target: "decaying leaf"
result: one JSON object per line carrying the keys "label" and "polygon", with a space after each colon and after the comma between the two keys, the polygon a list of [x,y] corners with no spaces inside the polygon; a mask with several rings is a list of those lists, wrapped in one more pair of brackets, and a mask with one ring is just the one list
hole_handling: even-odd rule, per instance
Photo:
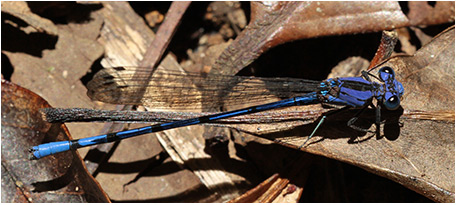
{"label": "decaying leaf", "polygon": [[86,170],[81,158],[74,152],[68,152],[60,154],[40,160],[29,160],[29,156],[28,149],[41,143],[45,140],[69,140],[69,136],[68,131],[64,125],[58,124],[52,124],[44,122],[38,109],[51,106],[40,97],[28,90],[11,83],[2,80],[2,181],[2,202],[10,203],[13,202],[77,202],[81,203],[88,202],[109,202],[109,199],[92,176]]}
{"label": "decaying leaf", "polygon": [[323,36],[349,34],[387,30],[407,25],[408,21],[397,2],[262,2],[251,2],[251,20],[247,27],[221,55],[216,62],[213,67],[218,72],[226,74],[233,74],[237,72],[248,65],[264,52],[270,48],[283,43],[295,40]]}

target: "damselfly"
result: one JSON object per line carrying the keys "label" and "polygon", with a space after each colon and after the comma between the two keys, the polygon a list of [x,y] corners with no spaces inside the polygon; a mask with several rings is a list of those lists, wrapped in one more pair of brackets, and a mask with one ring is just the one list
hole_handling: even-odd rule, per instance
{"label": "damselfly", "polygon": [[[129,130],[69,141],[53,142],[31,147],[32,158],[36,159],[61,152],[88,146],[120,140],[144,134],[197,124],[211,122],[217,120],[279,108],[320,103],[326,103],[346,106],[341,109],[354,108],[361,108],[360,112],[348,122],[348,126],[359,131],[369,131],[353,125],[358,118],[358,115],[370,105],[376,108],[376,124],[380,125],[380,110],[382,106],[390,110],[396,110],[400,105],[400,99],[404,91],[402,84],[396,80],[394,70],[390,67],[385,66],[380,68],[377,76],[364,70],[360,77],[351,77],[331,78],[321,82],[317,81],[287,78],[260,78],[254,83],[242,84],[250,77],[241,77],[210,75],[203,77],[197,74],[182,75],[168,71],[153,73],[159,76],[154,78],[169,79],[170,83],[159,81],[144,84],[149,77],[141,74],[141,69],[131,70],[120,68],[112,68],[103,70],[95,75],[93,80],[88,85],[90,98],[117,104],[143,104],[176,107],[185,107],[189,104],[199,104],[204,107],[230,101],[245,102],[243,99],[251,101],[258,101],[262,99],[261,94],[267,94],[257,92],[256,84],[259,80],[267,86],[275,89],[281,96],[294,96],[287,99],[246,108],[189,119],[170,122]],[[172,85],[182,85],[186,80],[199,81],[194,89]],[[323,116],[316,127],[302,146],[313,136],[327,116]],[[377,106],[372,105],[373,99],[377,99]],[[220,98],[225,95],[229,96],[226,98]],[[134,71],[136,78],[132,78]],[[199,95],[195,94],[198,90]]]}

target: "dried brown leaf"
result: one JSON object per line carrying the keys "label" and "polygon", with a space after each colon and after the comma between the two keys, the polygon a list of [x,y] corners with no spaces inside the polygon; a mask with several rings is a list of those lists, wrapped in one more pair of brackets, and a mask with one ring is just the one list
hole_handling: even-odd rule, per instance
{"label": "dried brown leaf", "polygon": [[64,125],[46,123],[41,117],[39,109],[50,106],[47,102],[37,95],[28,90],[11,83],[2,80],[2,152],[2,202],[42,202],[109,202],[109,199],[92,176],[87,172],[81,158],[74,151],[59,154],[39,160],[29,160],[28,148],[42,143],[46,140],[70,140],[68,131]]}
{"label": "dried brown leaf", "polygon": [[264,52],[272,47],[287,42],[296,40],[321,36],[351,34],[387,30],[408,25],[409,21],[402,12],[400,7],[397,2],[262,2],[251,2],[251,20],[248,26],[226,50],[221,55],[214,65],[213,68],[219,72],[226,74],[233,74],[237,72],[248,65]]}

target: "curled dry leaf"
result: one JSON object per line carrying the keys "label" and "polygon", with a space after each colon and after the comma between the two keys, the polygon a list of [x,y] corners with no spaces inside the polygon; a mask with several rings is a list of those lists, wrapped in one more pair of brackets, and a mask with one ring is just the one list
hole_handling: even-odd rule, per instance
{"label": "curled dry leaf", "polygon": [[251,2],[251,19],[249,24],[231,45],[224,51],[216,62],[213,67],[216,71],[226,74],[233,74],[237,72],[248,65],[264,52],[270,48],[283,43],[295,40],[323,36],[349,34],[387,30],[399,27],[406,26],[409,22],[407,18],[402,12],[400,7],[397,2],[262,2]]}
{"label": "curled dry leaf", "polygon": [[49,104],[40,97],[28,90],[6,81],[2,81],[2,189],[2,202],[77,202],[81,203],[88,202],[109,202],[109,199],[92,176],[87,171],[82,160],[76,152],[68,152],[59,154],[39,160],[28,160],[29,155],[28,150],[31,146],[35,146],[42,143],[44,139],[49,140],[70,140],[68,131],[64,125],[58,124],[51,124],[43,121],[39,112],[39,108],[50,107]]}

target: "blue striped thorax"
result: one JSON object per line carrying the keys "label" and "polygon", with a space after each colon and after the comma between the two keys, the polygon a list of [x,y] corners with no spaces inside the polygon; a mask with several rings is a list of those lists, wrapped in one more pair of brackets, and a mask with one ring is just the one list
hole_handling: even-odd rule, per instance
{"label": "blue striped thorax", "polygon": [[[355,107],[361,107],[371,103],[372,99],[375,98],[380,101],[390,110],[394,110],[398,108],[400,104],[400,99],[404,91],[402,84],[395,79],[395,75],[393,69],[389,67],[383,67],[378,71],[379,77],[367,74],[362,77],[348,77],[329,79],[322,82],[320,86],[322,90],[318,96],[322,102],[349,105]],[[380,82],[373,82],[370,76],[379,81]]]}

